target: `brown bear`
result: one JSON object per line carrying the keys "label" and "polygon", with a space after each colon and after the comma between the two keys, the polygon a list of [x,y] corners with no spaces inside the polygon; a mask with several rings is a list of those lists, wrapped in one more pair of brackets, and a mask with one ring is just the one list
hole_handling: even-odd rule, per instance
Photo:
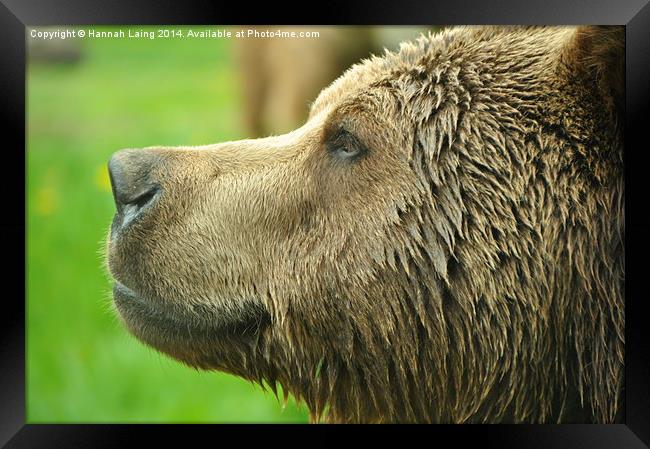
{"label": "brown bear", "polygon": [[624,188],[622,116],[624,92],[624,29],[620,27],[460,27],[424,37],[354,66],[318,96],[304,125],[286,135],[190,148],[155,147],[117,152],[108,162],[117,210],[108,239],[108,262],[115,281],[114,301],[125,326],[143,342],[191,366],[228,372],[275,388],[277,384],[308,405],[313,419],[334,422],[555,423],[621,421],[624,357]]}

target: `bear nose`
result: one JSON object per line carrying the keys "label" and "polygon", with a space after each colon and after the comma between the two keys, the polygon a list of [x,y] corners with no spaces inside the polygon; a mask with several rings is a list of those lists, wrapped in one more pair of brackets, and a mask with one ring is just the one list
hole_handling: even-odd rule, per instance
{"label": "bear nose", "polygon": [[122,217],[121,228],[142,213],[155,199],[159,190],[159,185],[152,181],[151,170],[156,161],[157,156],[145,150],[129,150],[120,150],[112,156],[108,163],[108,169],[114,200],[118,214]]}

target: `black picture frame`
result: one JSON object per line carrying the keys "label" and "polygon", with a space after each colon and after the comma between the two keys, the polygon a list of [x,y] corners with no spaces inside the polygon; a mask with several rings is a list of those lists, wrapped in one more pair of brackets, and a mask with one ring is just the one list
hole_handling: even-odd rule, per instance
{"label": "black picture frame", "polygon": [[[427,426],[409,429],[410,441],[415,432],[427,432],[426,441],[454,441],[454,447],[471,441],[488,447],[511,448],[641,448],[650,446],[650,338],[643,305],[646,300],[643,283],[649,246],[650,222],[644,211],[649,195],[642,159],[647,152],[645,147],[650,85],[650,6],[647,0],[539,0],[522,2],[515,0],[415,2],[411,0],[311,3],[305,18],[295,16],[295,5],[282,6],[274,2],[264,5],[210,3],[206,2],[67,0],[0,0],[0,94],[4,142],[2,154],[0,240],[4,262],[0,312],[0,444],[8,448],[86,448],[130,447],[144,441],[213,441],[215,445],[224,442],[224,432],[237,432],[236,438],[250,438],[251,433],[237,426],[105,425],[60,425],[26,424],[25,393],[25,254],[26,237],[25,200],[25,155],[21,150],[25,145],[25,28],[29,26],[109,24],[268,24],[604,24],[626,25],[626,79],[627,85],[625,161],[626,179],[626,318],[625,424],[601,425],[561,425]],[[350,429],[339,426],[301,426],[299,433],[317,431],[326,435],[318,443],[340,441],[341,433]],[[282,426],[264,426],[264,432],[286,432]],[[373,433],[381,439],[387,427],[375,426]],[[300,434],[291,433],[291,440],[302,441]],[[278,443],[285,437],[278,434]]]}

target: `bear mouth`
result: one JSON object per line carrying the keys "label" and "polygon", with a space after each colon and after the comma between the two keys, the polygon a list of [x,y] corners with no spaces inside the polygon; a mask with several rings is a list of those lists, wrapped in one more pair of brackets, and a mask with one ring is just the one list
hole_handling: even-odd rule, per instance
{"label": "bear mouth", "polygon": [[199,365],[197,354],[219,342],[231,342],[247,343],[256,341],[261,331],[271,323],[270,315],[265,310],[253,310],[244,318],[226,323],[215,318],[216,314],[214,310],[204,309],[203,314],[193,311],[168,308],[162,301],[152,301],[140,295],[130,288],[116,280],[113,289],[113,297],[118,313],[129,331],[144,343],[173,357],[192,365]]}

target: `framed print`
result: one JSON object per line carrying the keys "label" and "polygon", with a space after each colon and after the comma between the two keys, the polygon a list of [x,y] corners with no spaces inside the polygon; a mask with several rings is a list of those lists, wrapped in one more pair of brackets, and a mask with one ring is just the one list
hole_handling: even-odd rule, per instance
{"label": "framed print", "polygon": [[650,223],[644,214],[648,188],[642,173],[648,98],[650,8],[644,0],[516,3],[401,3],[328,5],[317,18],[296,18],[275,7],[252,12],[241,6],[137,3],[1,1],[3,119],[12,143],[5,146],[3,242],[6,253],[0,382],[0,443],[8,447],[122,447],[159,437],[169,441],[242,437],[246,428],[221,424],[329,424],[260,427],[260,432],[320,432],[338,442],[346,432],[400,432],[405,426],[354,426],[346,424],[416,424],[406,431],[503,448],[598,447],[644,448],[650,444],[650,366],[643,277]]}

